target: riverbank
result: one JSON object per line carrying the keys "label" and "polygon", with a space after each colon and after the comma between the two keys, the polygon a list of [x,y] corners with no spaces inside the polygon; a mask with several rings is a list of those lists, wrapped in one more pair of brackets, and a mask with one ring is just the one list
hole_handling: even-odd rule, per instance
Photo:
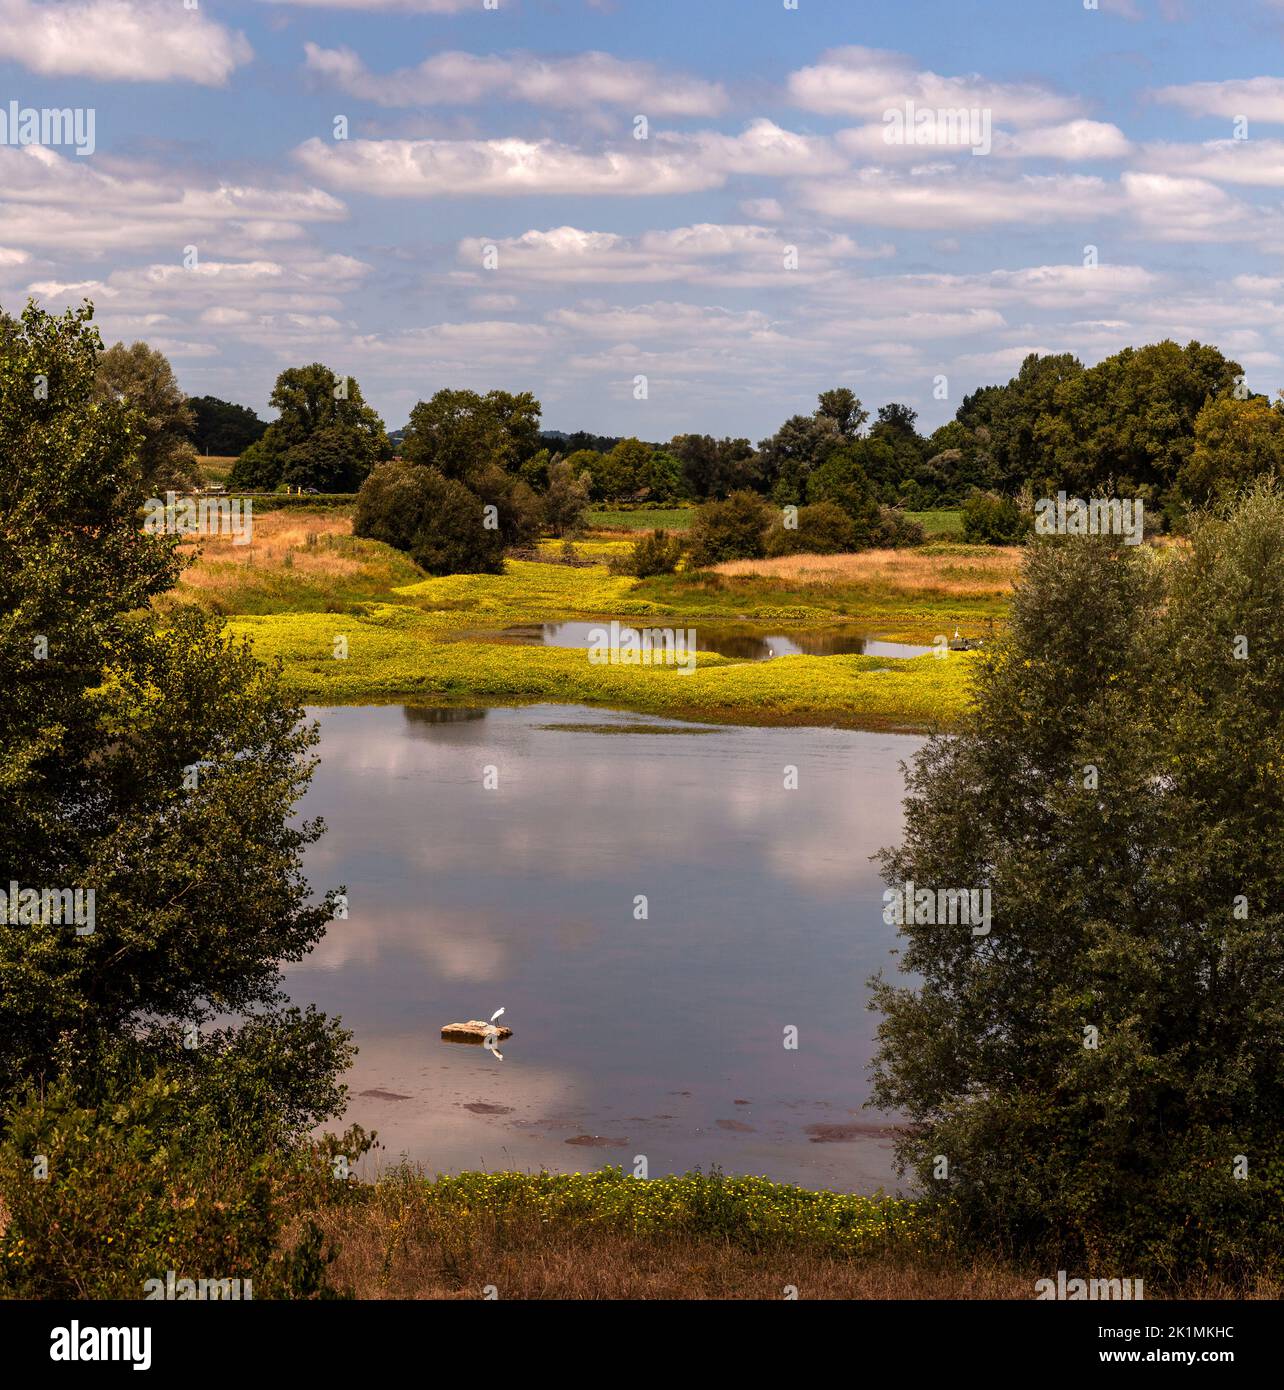
{"label": "riverbank", "polygon": [[685,718],[756,723],[808,724],[917,731],[953,724],[966,706],[970,657],[795,656],[760,662],[701,651],[692,672],[675,665],[594,665],[584,650],[515,644],[504,635],[510,625],[617,618],[637,625],[687,630],[705,623],[732,624],[744,635],[842,626],[860,635],[929,645],[941,635],[990,636],[1001,621],[1016,562],[1014,553],[939,544],[919,551],[745,562],[705,574],[642,580],[610,575],[606,561],[629,548],[626,540],[590,538],[571,547],[578,564],[552,563],[565,558],[563,542],[542,541],[539,560],[509,560],[505,574],[426,578],[406,557],[379,543],[351,537],[348,518],[318,513],[271,514],[255,521],[253,545],[207,540],[199,560],[184,576],[176,595],[227,616],[230,634],[249,639],[261,658],[281,660],[286,686],[302,702],[339,703],[391,700],[585,703]]}

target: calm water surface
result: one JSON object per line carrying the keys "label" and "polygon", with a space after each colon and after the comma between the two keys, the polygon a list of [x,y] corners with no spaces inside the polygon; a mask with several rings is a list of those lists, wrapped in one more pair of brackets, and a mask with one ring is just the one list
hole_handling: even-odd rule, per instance
{"label": "calm water surface", "polygon": [[[902,658],[914,657],[930,653],[932,646],[881,641],[856,632],[849,625],[797,630],[790,633],[759,635],[747,633],[742,629],[709,627],[695,624],[697,649],[746,660],[764,660],[787,655],[833,655],[850,654]],[[502,637],[518,644],[553,646],[586,649],[593,643],[590,634],[604,627],[602,622],[567,621],[516,625],[504,630]],[[627,618],[619,620],[625,626],[642,624],[643,620]],[[671,619],[656,619],[655,624],[669,623]]]}
{"label": "calm water surface", "polygon": [[[651,1176],[703,1166],[858,1192],[896,1186],[883,1119],[864,1109],[876,1018],[865,1009],[867,976],[893,964],[894,930],[882,923],[882,885],[868,856],[900,834],[901,761],[920,743],[906,736],[834,730],[711,727],[580,707],[540,705],[517,709],[449,710],[388,706],[319,709],[322,761],[303,811],[324,816],[330,831],[307,857],[315,886],[347,885],[351,908],[313,955],[287,973],[291,996],[342,1016],[360,1045],[347,1121],[378,1129],[387,1160],[406,1154],[432,1171],[511,1168],[580,1171],[646,1154]],[[442,1042],[444,1023],[491,1016],[501,1006],[513,1031],[499,1062],[484,1049]],[[798,790],[784,789],[787,764],[798,768]],[[787,1026],[798,1028],[798,1050],[781,1045]],[[636,896],[647,897],[647,920],[635,919]],[[485,788],[485,768],[493,767],[499,785]]]}

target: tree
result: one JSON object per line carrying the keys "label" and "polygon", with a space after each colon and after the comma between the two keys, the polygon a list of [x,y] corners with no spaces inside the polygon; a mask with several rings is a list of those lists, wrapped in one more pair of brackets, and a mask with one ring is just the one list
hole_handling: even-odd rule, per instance
{"label": "tree", "polygon": [[[381,418],[365,402],[359,385],[352,377],[340,377],[321,363],[281,371],[269,399],[279,415],[258,441],[248,447],[234,466],[228,482],[234,487],[271,489],[288,480],[292,486],[313,486],[327,491],[337,476],[346,482],[345,492],[358,485],[375,463],[390,458],[392,450]],[[339,461],[338,450],[347,450],[346,462]],[[324,431],[329,431],[321,441],[311,442]]]}
{"label": "tree", "polygon": [[[904,843],[882,858],[891,903],[912,882],[916,917],[904,927],[900,968],[921,982],[907,988],[877,979],[873,998],[882,1015],[873,1104],[904,1111],[911,1123],[897,1147],[931,1201],[988,1245],[1113,1273],[1219,1268],[1231,1278],[1278,1261],[1284,1062],[1284,807],[1275,781],[1284,756],[1284,498],[1264,488],[1226,515],[1196,520],[1190,546],[1157,565],[1146,549],[1092,536],[1038,540],[1029,547],[1006,633],[976,661],[973,703],[957,736],[930,740],[909,772]],[[991,893],[991,919],[980,926],[927,924],[942,888]],[[1247,1180],[1236,1180],[1239,1154],[1248,1156]]]}
{"label": "tree", "polygon": [[1284,467],[1284,410],[1279,402],[1272,406],[1263,395],[1240,400],[1231,395],[1208,401],[1194,421],[1194,446],[1189,460],[1180,468],[1176,483],[1187,500],[1198,505],[1218,496],[1229,496],[1260,477],[1279,474]]}
{"label": "tree", "polygon": [[[308,953],[336,912],[332,894],[313,902],[300,860],[321,829],[293,814],[310,775],[315,732],[245,645],[227,641],[220,621],[180,605],[163,627],[143,615],[179,574],[178,537],[142,533],[137,521],[148,478],[139,460],[138,410],[98,388],[99,342],[89,305],[55,318],[29,305],[0,362],[0,681],[6,693],[0,705],[0,882],[81,895],[82,921],[93,890],[93,932],[54,922],[0,918],[0,1092],[9,1098],[29,1080],[64,1083],[91,1106],[112,1084],[165,1070],[179,1085],[178,1111],[190,1120],[195,1106],[256,1146],[282,1143],[343,1109],[340,1074],[352,1057],[347,1035],[323,1015],[287,1007],[280,966]],[[180,1046],[187,1027],[203,1029],[197,1048]],[[32,393],[37,375],[48,391]]]}
{"label": "tree", "polygon": [[488,527],[484,501],[459,480],[445,477],[437,470],[402,461],[382,463],[372,471],[357,494],[353,523],[354,535],[381,541],[409,554],[413,561],[430,574],[475,573],[503,573],[505,540],[498,527]]}
{"label": "tree", "polygon": [[795,527],[786,527],[782,518],[777,518],[770,527],[765,537],[765,553],[771,557],[797,553],[826,554],[848,552],[858,549],[856,528],[849,513],[835,502],[822,501],[798,510]]}
{"label": "tree", "polygon": [[238,455],[261,438],[269,426],[251,409],[210,396],[188,398],[187,404],[194,420],[189,437],[200,454],[225,457]]}
{"label": "tree", "polygon": [[543,521],[551,535],[558,538],[574,533],[581,528],[590,493],[591,477],[586,471],[576,475],[570,460],[557,459],[548,466],[548,484],[543,499]]}
{"label": "tree", "polygon": [[606,457],[606,475],[611,481],[612,491],[606,495],[612,498],[632,497],[645,486],[653,449],[634,436],[620,440]]}
{"label": "tree", "polygon": [[847,439],[855,439],[868,418],[868,413],[850,388],[836,388],[822,393],[818,396],[817,416],[831,420],[841,435]]}
{"label": "tree", "polygon": [[437,469],[443,476],[467,483],[476,469],[495,465],[507,471],[516,470],[540,449],[539,419],[542,407],[529,391],[515,395],[494,389],[483,396],[471,390],[442,389],[412,408],[400,455],[409,462]]}
{"label": "tree", "polygon": [[681,462],[685,487],[692,496],[701,499],[723,499],[733,491],[754,488],[760,483],[757,455],[747,439],[715,438],[709,435],[683,434],[674,437],[667,446],[667,452]]}
{"label": "tree", "polygon": [[189,440],[194,418],[166,356],[141,341],[128,346],[118,343],[99,354],[94,391],[98,400],[122,402],[137,411],[136,424],[139,436],[134,461],[144,497],[163,496],[167,490],[186,491],[193,486],[196,469],[195,452]]}
{"label": "tree", "polygon": [[878,503],[868,477],[858,461],[860,451],[858,445],[842,447],[832,452],[821,465],[812,472],[807,483],[807,497],[812,504],[833,503],[845,511],[852,524],[850,548],[868,544],[878,524],[879,514]]}
{"label": "tree", "polygon": [[781,505],[799,504],[806,500],[807,480],[812,471],[821,465],[830,453],[843,445],[845,437],[831,417],[822,415],[808,416],[797,415],[786,421],[774,435],[759,442],[760,462],[764,482],[774,500]]}

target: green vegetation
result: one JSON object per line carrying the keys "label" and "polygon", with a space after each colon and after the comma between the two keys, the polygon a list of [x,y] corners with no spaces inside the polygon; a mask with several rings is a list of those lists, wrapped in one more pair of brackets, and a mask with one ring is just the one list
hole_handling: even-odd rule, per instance
{"label": "green vegetation", "polygon": [[694,507],[618,509],[614,510],[590,509],[585,515],[585,525],[596,530],[637,530],[664,529],[668,531],[683,531],[688,528],[695,513]]}
{"label": "green vegetation", "polygon": [[1078,537],[1031,546],[1005,635],[977,661],[977,696],[954,739],[928,741],[910,775],[905,844],[883,858],[888,884],[969,885],[992,892],[993,930],[979,938],[966,928],[908,923],[899,966],[922,982],[905,988],[879,980],[873,998],[884,1015],[874,1101],[913,1120],[897,1147],[935,1203],[949,1202],[970,1238],[1054,1262],[1078,1259],[1141,1273],[1215,1271],[1235,1278],[1279,1274],[1284,1187],[1281,1036],[1284,1031],[1284,806],[1278,793],[1284,743],[1284,494],[1263,487],[1223,515],[1199,519],[1188,546],[1159,553],[1106,538]]}
{"label": "green vegetation", "polygon": [[958,510],[942,510],[918,511],[906,510],[905,517],[920,526],[928,540],[944,537],[962,537],[963,531],[962,511]]}

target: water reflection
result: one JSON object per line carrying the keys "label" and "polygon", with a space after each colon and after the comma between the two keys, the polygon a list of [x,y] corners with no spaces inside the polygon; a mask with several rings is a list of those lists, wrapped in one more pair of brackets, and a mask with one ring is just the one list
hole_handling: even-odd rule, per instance
{"label": "water reflection", "polygon": [[[794,630],[786,634],[761,635],[732,627],[709,627],[696,623],[696,649],[739,659],[758,661],[789,655],[867,655],[902,658],[924,655],[932,650],[930,646],[879,641],[846,626]],[[533,623],[510,626],[503,631],[502,637],[517,644],[585,648],[591,645],[590,634],[604,625],[599,622],[568,621],[557,623]],[[654,619],[655,624],[674,624],[674,619]],[[644,620],[622,619],[623,625],[636,624]]]}
{"label": "water reflection", "polygon": [[[886,1139],[875,1134],[818,1142],[879,1118],[863,1110],[875,1020],[864,1008],[867,976],[891,963],[892,931],[882,921],[882,885],[867,857],[898,833],[902,781],[897,763],[917,745],[913,738],[842,730],[709,728],[698,738],[680,736],[691,727],[636,714],[550,705],[446,712],[388,706],[320,710],[322,763],[302,812],[326,817],[330,832],[307,859],[314,885],[347,884],[351,913],[287,979],[291,995],[342,1015],[360,1043],[348,1119],[378,1129],[393,1155],[403,1151],[435,1170],[494,1167],[578,1169],[646,1154],[652,1174],[710,1166],[859,1191],[894,1185]],[[441,1043],[443,1023],[490,1016],[502,1005],[513,1032],[500,1063],[484,1051]],[[785,766],[798,767],[798,789],[785,790]],[[797,1051],[782,1046],[787,1026],[799,1029]],[[618,1148],[588,1146],[585,1136],[622,1141]]]}

